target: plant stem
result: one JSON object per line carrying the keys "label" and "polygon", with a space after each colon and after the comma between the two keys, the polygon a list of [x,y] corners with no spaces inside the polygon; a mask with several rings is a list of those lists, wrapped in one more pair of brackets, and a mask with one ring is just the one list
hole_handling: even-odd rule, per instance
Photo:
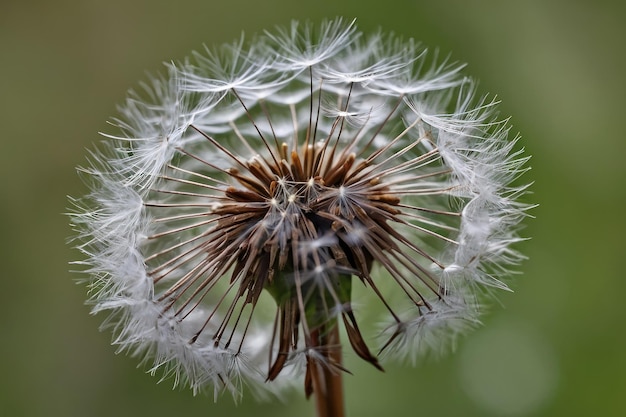
{"label": "plant stem", "polygon": [[319,346],[323,347],[322,350],[326,360],[324,362],[318,361],[310,361],[309,368],[316,407],[316,417],[345,417],[345,413],[344,396],[342,378],[342,356],[339,333],[339,328],[336,324],[327,329],[324,326],[316,332],[319,339]]}

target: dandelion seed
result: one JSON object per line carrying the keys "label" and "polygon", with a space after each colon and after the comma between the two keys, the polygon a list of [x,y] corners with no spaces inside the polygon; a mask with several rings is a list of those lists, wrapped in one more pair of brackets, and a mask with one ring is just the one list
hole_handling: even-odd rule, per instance
{"label": "dandelion seed", "polygon": [[[476,95],[473,81],[460,75],[461,65],[439,60],[414,44],[377,34],[367,39],[353,24],[336,19],[316,28],[295,23],[288,29],[261,36],[249,47],[242,41],[168,67],[167,77],[153,79],[144,93],[132,93],[116,122],[121,131],[92,156],[91,167],[84,169],[93,189],[85,199],[76,200],[72,218],[91,283],[94,312],[110,311],[106,324],[115,332],[114,344],[153,363],[149,368],[197,391],[207,387],[240,395],[244,384],[256,389],[279,390],[303,375],[306,395],[315,394],[327,413],[341,413],[342,327],[353,352],[381,370],[378,355],[412,359],[427,351],[437,352],[479,321],[481,294],[502,287],[509,269],[523,258],[510,246],[520,240],[517,230],[529,207],[518,200],[527,187],[510,185],[525,171],[526,156],[512,150],[517,138],[508,139],[509,125],[497,119],[496,102]],[[362,331],[352,289],[364,285],[384,312],[382,333],[373,340]]]}

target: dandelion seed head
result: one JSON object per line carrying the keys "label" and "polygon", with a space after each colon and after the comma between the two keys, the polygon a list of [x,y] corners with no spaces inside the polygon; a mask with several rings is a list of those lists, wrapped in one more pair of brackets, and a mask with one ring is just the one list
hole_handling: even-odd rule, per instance
{"label": "dandelion seed head", "polygon": [[[194,392],[212,388],[215,395],[224,390],[239,398],[245,384],[261,395],[291,386],[312,365],[343,370],[335,360],[338,341],[329,342],[330,332],[342,325],[354,353],[381,370],[378,356],[415,362],[424,353],[438,354],[454,346],[460,334],[478,325],[483,299],[495,289],[507,289],[506,278],[523,257],[516,250],[519,225],[530,207],[520,201],[528,186],[511,186],[526,170],[527,157],[514,148],[517,138],[510,140],[508,123],[497,118],[497,101],[477,95],[474,82],[460,73],[464,66],[439,57],[413,42],[378,33],[368,37],[359,32],[354,23],[336,19],[318,26],[297,24],[215,49],[209,48],[180,63],[168,65],[166,74],[142,85],[143,93],[131,92],[114,124],[119,129],[82,170],[92,190],[84,199],[73,199],[72,221],[89,283],[93,312],[110,312],[104,326],[111,329],[118,349],[141,357],[150,372],[191,387]],[[360,328],[359,308],[369,309],[352,295],[356,286],[366,289],[382,311],[382,329],[376,338]],[[312,389],[304,377],[306,393]]]}

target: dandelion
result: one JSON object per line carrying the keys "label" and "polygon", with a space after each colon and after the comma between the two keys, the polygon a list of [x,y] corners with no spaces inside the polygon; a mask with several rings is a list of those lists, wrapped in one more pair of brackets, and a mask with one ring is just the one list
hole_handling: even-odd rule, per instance
{"label": "dandelion", "polygon": [[[415,360],[421,353],[441,351],[466,330],[477,325],[483,294],[507,287],[503,279],[523,257],[512,248],[528,206],[518,201],[528,187],[511,185],[525,170],[526,157],[514,149],[517,138],[509,139],[509,125],[496,116],[497,101],[477,96],[474,81],[461,75],[463,65],[440,59],[411,40],[405,41],[379,33],[367,38],[351,23],[336,19],[317,27],[293,23],[289,28],[200,53],[183,62],[167,65],[167,73],[131,92],[113,123],[119,130],[92,153],[89,167],[80,169],[92,188],[88,197],[72,200],[75,207],[71,214],[89,283],[94,313],[109,311],[105,326],[112,328],[118,349],[143,357],[151,371],[190,386],[195,392],[210,386],[217,394],[225,389],[240,397],[244,385],[260,392],[272,392],[301,382],[307,396],[315,395],[319,416],[343,416],[342,380],[342,344],[380,370],[379,356]],[[371,337],[361,327],[360,313],[371,308],[380,312],[378,337]],[[373,296],[366,307],[353,296],[357,287]]]}

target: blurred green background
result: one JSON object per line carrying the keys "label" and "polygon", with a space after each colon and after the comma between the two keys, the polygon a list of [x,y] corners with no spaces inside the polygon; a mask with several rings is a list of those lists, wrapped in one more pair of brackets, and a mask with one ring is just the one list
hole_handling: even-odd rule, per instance
{"label": "blurred green background", "polygon": [[64,244],[71,232],[64,215],[67,194],[78,196],[86,193],[73,168],[83,163],[86,153],[130,87],[162,68],[160,62],[185,57],[191,50],[236,39],[243,30],[249,34],[297,19],[319,20],[339,15],[358,18],[358,26],[365,32],[379,28],[416,38],[469,65],[466,73],[481,79],[481,92],[497,93],[503,101],[501,109],[523,136],[522,143],[533,157],[527,179],[536,181],[532,200],[540,204],[525,233],[533,238],[522,248],[530,257],[514,285],[515,294],[503,294],[485,319],[485,326],[462,340],[456,353],[436,361],[425,360],[413,368],[390,364],[383,375],[350,356],[347,364],[354,374],[345,378],[349,416],[626,416],[626,281],[623,270],[626,195],[625,78],[626,23],[620,1],[423,1],[419,0],[215,1],[205,0],[9,1],[0,4],[0,249],[3,283],[0,298],[0,416],[274,416],[313,416],[313,407],[297,394],[279,402],[258,404],[250,398],[237,407],[225,396],[216,405],[211,397],[193,397],[189,391],[171,390],[171,381],[160,383],[136,368],[136,359],[115,355],[109,336],[96,330],[104,317],[91,317],[84,303],[85,287],[75,285],[66,263],[79,255]]}

